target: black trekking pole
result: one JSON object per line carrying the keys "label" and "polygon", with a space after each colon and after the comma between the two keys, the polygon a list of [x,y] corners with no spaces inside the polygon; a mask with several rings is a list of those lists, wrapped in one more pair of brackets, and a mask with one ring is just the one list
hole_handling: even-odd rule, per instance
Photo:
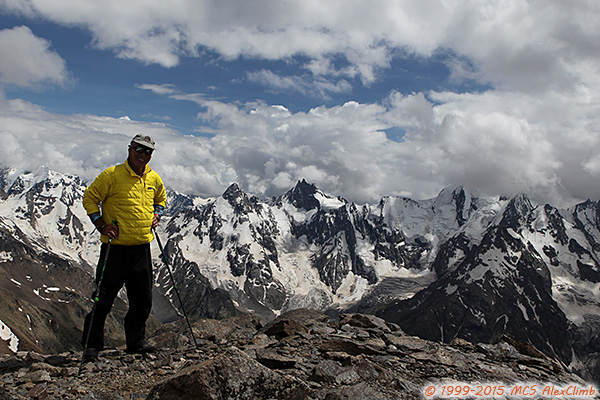
{"label": "black trekking pole", "polygon": [[[97,306],[99,299],[100,290],[106,267],[110,248],[112,240],[113,239],[109,237],[107,246],[103,261],[102,267],[99,278],[96,285],[96,288],[92,296],[94,303],[90,316],[88,328],[84,345],[84,349],[81,361],[78,372],[78,376],[81,372],[84,364],[85,358],[88,348],[88,344],[89,340],[94,317]],[[114,220],[111,222],[116,225],[118,221]]]}
{"label": "black trekking pole", "polygon": [[163,261],[167,267],[174,289],[178,299],[189,329],[194,343],[197,349],[198,345],[195,337],[188,317],[182,302],[177,286],[172,273],[171,269],[166,256],[161,242],[157,234],[155,229],[153,229],[156,238],[161,252],[161,257]]}

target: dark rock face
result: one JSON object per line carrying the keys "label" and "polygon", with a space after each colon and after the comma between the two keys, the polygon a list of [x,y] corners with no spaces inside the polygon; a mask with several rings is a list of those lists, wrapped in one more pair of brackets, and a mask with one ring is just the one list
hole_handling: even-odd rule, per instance
{"label": "dark rock face", "polygon": [[[82,268],[75,268],[66,261],[51,253],[40,252],[34,244],[20,240],[20,232],[9,232],[0,226],[0,253],[5,251],[13,253],[13,259],[0,263],[0,318],[2,322],[9,325],[12,331],[19,339],[19,349],[40,352],[49,349],[58,352],[72,350],[78,348],[81,336],[81,328],[84,316],[91,310],[92,304],[91,295],[94,289],[91,277]],[[125,303],[120,299],[115,300],[114,312],[107,318],[107,343],[115,345],[124,335],[121,321],[126,311]],[[74,291],[71,287],[77,287],[80,291]],[[0,349],[0,353],[7,352]]]}
{"label": "dark rock face", "polygon": [[63,399],[146,399],[150,400],[187,399],[211,399],[228,400],[253,399],[423,399],[426,386],[454,382],[476,385],[481,382],[501,382],[505,385],[527,382],[558,385],[578,384],[582,387],[590,385],[568,371],[560,361],[549,358],[527,343],[503,336],[496,345],[470,343],[457,339],[448,344],[430,341],[407,335],[397,326],[372,315],[342,314],[339,321],[332,321],[322,313],[305,309],[298,309],[285,314],[263,326],[256,315],[246,314],[221,320],[204,319],[193,321],[192,325],[199,348],[193,348],[187,325],[182,321],[162,326],[149,340],[161,350],[157,353],[146,355],[126,355],[122,347],[101,352],[98,362],[85,365],[81,374],[77,375],[81,353],[64,353],[50,356],[29,352],[0,356],[0,395],[2,399],[58,398]]}
{"label": "dark rock face", "polygon": [[313,209],[318,208],[320,205],[319,201],[313,196],[317,193],[317,187],[313,184],[308,184],[305,180],[301,180],[295,187],[288,192],[285,196],[290,202],[292,204],[299,209],[302,209],[307,211]]}

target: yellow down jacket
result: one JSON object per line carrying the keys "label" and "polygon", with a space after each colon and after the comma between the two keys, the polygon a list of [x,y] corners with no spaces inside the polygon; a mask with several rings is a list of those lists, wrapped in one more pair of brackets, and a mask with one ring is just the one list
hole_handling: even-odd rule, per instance
{"label": "yellow down jacket", "polygon": [[[148,243],[152,241],[154,237],[151,228],[154,215],[154,205],[166,206],[166,193],[161,177],[147,165],[145,172],[141,177],[132,170],[127,161],[124,163],[108,168],[100,174],[84,192],[83,205],[88,215],[101,211],[103,219],[107,225],[116,219],[119,229],[119,236],[111,242],[120,245],[135,245]],[[108,237],[101,234],[101,242],[108,243]]]}

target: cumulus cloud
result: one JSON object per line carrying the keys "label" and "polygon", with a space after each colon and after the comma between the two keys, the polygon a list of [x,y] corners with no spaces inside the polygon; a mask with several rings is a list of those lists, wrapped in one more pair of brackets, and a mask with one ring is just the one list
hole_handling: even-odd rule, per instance
{"label": "cumulus cloud", "polygon": [[[200,117],[214,125],[216,134],[212,138],[182,136],[163,125],[85,115],[65,116],[49,113],[34,105],[16,100],[9,101],[0,112],[0,139],[5,145],[0,151],[0,158],[14,166],[31,169],[34,163],[43,163],[55,169],[92,178],[106,166],[124,161],[127,142],[137,132],[142,131],[156,137],[158,147],[151,165],[160,172],[168,185],[180,191],[208,196],[219,195],[230,183],[237,182],[246,190],[263,197],[280,195],[301,179],[307,179],[326,191],[359,203],[375,202],[385,195],[407,195],[416,198],[432,198],[443,186],[459,184],[487,193],[501,194],[528,193],[537,201],[569,206],[579,200],[597,197],[597,189],[588,182],[600,179],[596,150],[600,146],[598,135],[584,130],[576,137],[563,129],[569,121],[556,113],[570,98],[555,97],[552,108],[539,98],[523,96],[519,104],[500,93],[464,94],[432,93],[405,95],[394,93],[382,104],[362,104],[351,102],[332,107],[318,107],[306,112],[292,113],[284,107],[255,103],[234,105],[192,96],[177,95],[180,99],[193,100],[207,110]],[[400,127],[406,131],[404,141],[390,141],[384,132],[391,127]],[[30,149],[43,149],[43,157],[34,157]],[[570,117],[584,116],[592,110],[591,106]],[[59,150],[54,143],[64,143]]]}
{"label": "cumulus cloud", "polygon": [[64,0],[57,2],[34,0],[13,1],[3,0],[1,4],[5,10],[47,19],[70,26],[77,25],[89,30],[97,47],[114,51],[118,56],[171,67],[178,64],[181,56],[197,55],[207,48],[227,59],[242,57],[257,57],[270,60],[287,58],[300,55],[319,62],[306,65],[313,72],[331,68],[327,61],[341,54],[351,65],[344,72],[357,74],[367,84],[377,79],[377,69],[388,67],[397,50],[422,57],[429,57],[440,49],[451,49],[458,56],[471,60],[479,73],[471,76],[506,88],[538,90],[548,85],[548,79],[559,89],[572,87],[580,77],[581,58],[596,63],[599,54],[598,25],[593,17],[598,14],[600,5],[594,0],[579,1],[576,8],[564,1],[462,1],[422,0],[398,2],[394,0],[357,1],[337,0],[329,1],[309,0],[275,3],[264,0],[250,2],[195,0],[179,0],[175,2],[146,2],[128,3],[125,8],[119,0],[100,0],[96,1]]}
{"label": "cumulus cloud", "polygon": [[476,69],[471,77],[493,84],[498,89],[531,93],[538,93],[550,90],[563,91],[574,90],[580,82],[590,79],[588,74],[582,74],[581,66],[591,62],[595,64],[599,61],[598,40],[600,29],[593,21],[600,14],[600,3],[592,1],[579,2],[576,7],[571,7],[566,3],[554,0],[545,2],[531,1],[478,2],[479,6],[469,7],[453,15],[448,22],[448,36],[443,43],[461,56],[467,57]]}
{"label": "cumulus cloud", "polygon": [[[199,106],[198,120],[209,128],[214,137],[183,137],[164,125],[82,115],[68,117],[49,113],[34,105],[16,100],[6,101],[0,113],[2,142],[7,144],[0,152],[2,159],[24,166],[34,162],[27,150],[32,143],[44,143],[51,166],[92,176],[105,165],[120,161],[122,144],[139,129],[157,136],[160,146],[152,162],[170,185],[179,190],[217,196],[231,182],[239,182],[247,191],[266,196],[277,194],[303,177],[330,192],[358,202],[376,201],[381,195],[400,194],[421,198],[435,195],[442,186],[460,184],[492,193],[528,192],[537,200],[563,204],[598,196],[600,177],[599,141],[600,46],[599,1],[583,0],[573,3],[556,0],[540,1],[384,0],[365,1],[331,0],[306,0],[290,2],[182,0],[171,2],[134,2],[125,7],[117,0],[80,1],[0,0],[0,6],[5,10],[89,30],[95,47],[113,51],[117,56],[173,68],[184,57],[194,57],[208,51],[225,61],[247,57],[264,60],[301,60],[306,74],[285,76],[265,69],[246,73],[245,78],[273,90],[291,92],[323,99],[338,93],[351,93],[350,83],[359,78],[365,86],[373,85],[396,59],[407,56],[424,60],[443,54],[452,82],[473,81],[488,90],[474,93],[455,93],[441,89],[415,93],[396,93],[391,86],[389,97],[368,103],[349,101],[339,105],[317,107],[305,112],[292,112],[282,105],[226,103],[164,83],[141,84],[137,87],[177,101],[192,101]],[[35,37],[26,27],[0,31],[0,47],[12,41],[31,45],[7,47],[24,59],[31,53],[53,68],[40,72],[34,66],[20,70],[3,57],[0,62],[3,81],[26,86],[47,80],[58,83],[65,82],[65,66],[46,41]],[[406,132],[400,141],[389,140],[385,131]],[[59,150],[51,145],[63,141],[69,144]],[[26,130],[34,135],[20,135]]]}
{"label": "cumulus cloud", "polygon": [[[253,192],[274,195],[291,182],[305,177],[324,189],[359,202],[371,202],[386,194],[409,194],[418,198],[433,197],[442,186],[460,184],[489,193],[500,194],[528,193],[537,201],[564,205],[575,200],[597,197],[597,186],[581,184],[590,181],[597,164],[596,152],[600,139],[596,133],[583,130],[575,139],[573,133],[579,121],[594,112],[595,104],[580,107],[570,115],[562,115],[556,111],[567,108],[572,97],[557,95],[550,100],[524,95],[515,100],[514,95],[490,91],[479,94],[436,93],[405,95],[394,93],[383,104],[363,104],[349,102],[341,106],[315,108],[306,113],[290,113],[286,108],[255,104],[237,108],[200,100],[201,105],[209,108],[205,118],[214,120],[222,133],[211,140],[214,156],[232,166],[236,173],[238,182]],[[384,131],[392,127],[401,128],[407,132],[403,141],[399,143],[388,139]]]}
{"label": "cumulus cloud", "polygon": [[0,67],[0,85],[12,84],[17,86],[34,88],[46,83],[51,84],[63,84],[67,82],[69,77],[64,60],[55,52],[51,48],[51,44],[47,41],[34,35],[28,27],[20,26],[12,29],[0,30]]}
{"label": "cumulus cloud", "polygon": [[[359,77],[366,86],[372,84],[399,53],[426,58],[442,50],[454,54],[447,61],[455,79],[471,79],[504,90],[538,93],[551,89],[558,91],[572,90],[591,79],[597,84],[599,73],[595,67],[600,60],[600,28],[595,17],[600,14],[600,3],[593,0],[578,1],[576,7],[565,1],[466,1],[418,0],[399,2],[395,0],[354,1],[338,0],[327,1],[309,0],[272,3],[264,0],[250,2],[197,0],[178,0],[174,2],[133,2],[124,7],[120,0],[101,0],[95,1],[63,0],[56,2],[38,0],[0,1],[4,11],[45,18],[60,24],[81,27],[91,32],[95,47],[114,51],[118,56],[169,67],[177,66],[182,56],[197,56],[209,50],[228,60],[244,57],[278,60],[299,56],[308,58],[304,68],[321,79],[315,82],[322,94],[332,90],[348,91],[344,80],[325,88],[323,77],[339,76]],[[281,78],[276,82],[263,71],[258,71],[251,78],[292,87],[296,90],[308,90],[296,77]],[[342,56],[348,64],[338,67],[331,61]]]}
{"label": "cumulus cloud", "polygon": [[142,131],[160,138],[171,133],[166,128],[153,124],[142,123],[123,118],[100,117],[91,115],[77,115],[67,116],[49,112],[38,106],[21,100],[5,100],[0,106],[0,142],[8,145],[0,146],[0,159],[3,165],[23,170],[31,170],[41,165],[46,165],[53,169],[63,172],[81,175],[84,179],[89,179],[112,163],[122,162],[127,156],[127,145],[135,133]]}

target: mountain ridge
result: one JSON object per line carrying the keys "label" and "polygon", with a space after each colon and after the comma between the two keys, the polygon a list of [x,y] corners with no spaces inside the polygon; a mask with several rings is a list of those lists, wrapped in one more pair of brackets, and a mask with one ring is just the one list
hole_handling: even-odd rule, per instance
{"label": "mountain ridge", "polygon": [[[315,185],[302,180],[281,196],[264,200],[247,194],[236,184],[230,185],[220,197],[204,200],[171,191],[169,207],[159,230],[187,311],[193,317],[223,318],[251,311],[266,321],[295,308],[311,308],[335,315],[348,309],[381,314],[410,331],[409,321],[417,321],[422,333],[447,332],[433,340],[449,340],[455,336],[489,343],[508,333],[523,340],[537,341],[538,346],[585,375],[600,376],[597,356],[600,309],[596,294],[600,286],[600,218],[598,202],[589,200],[565,210],[532,203],[525,194],[509,197],[478,196],[460,186],[444,188],[437,197],[425,201],[387,195],[377,204],[355,204],[320,191]],[[83,181],[51,171],[17,177],[4,170],[0,177],[0,230],[31,244],[29,252],[48,252],[66,259],[69,266],[91,272],[97,257],[97,239],[78,200],[82,194]],[[156,278],[155,315],[165,322],[179,318],[183,311],[171,292],[171,283],[154,247]],[[422,317],[416,302],[438,306],[429,308],[441,315],[472,315],[470,325],[457,329],[449,316],[440,328],[439,321]],[[494,292],[498,302],[512,304],[506,311],[507,324],[491,323],[499,318],[487,297]],[[541,314],[561,327],[555,338],[549,340],[548,323],[534,324]],[[471,304],[461,303],[459,287],[471,294]],[[9,282],[6,289],[18,294],[17,285]],[[10,259],[10,249],[6,249],[4,259]],[[80,297],[88,295],[77,288]]]}

